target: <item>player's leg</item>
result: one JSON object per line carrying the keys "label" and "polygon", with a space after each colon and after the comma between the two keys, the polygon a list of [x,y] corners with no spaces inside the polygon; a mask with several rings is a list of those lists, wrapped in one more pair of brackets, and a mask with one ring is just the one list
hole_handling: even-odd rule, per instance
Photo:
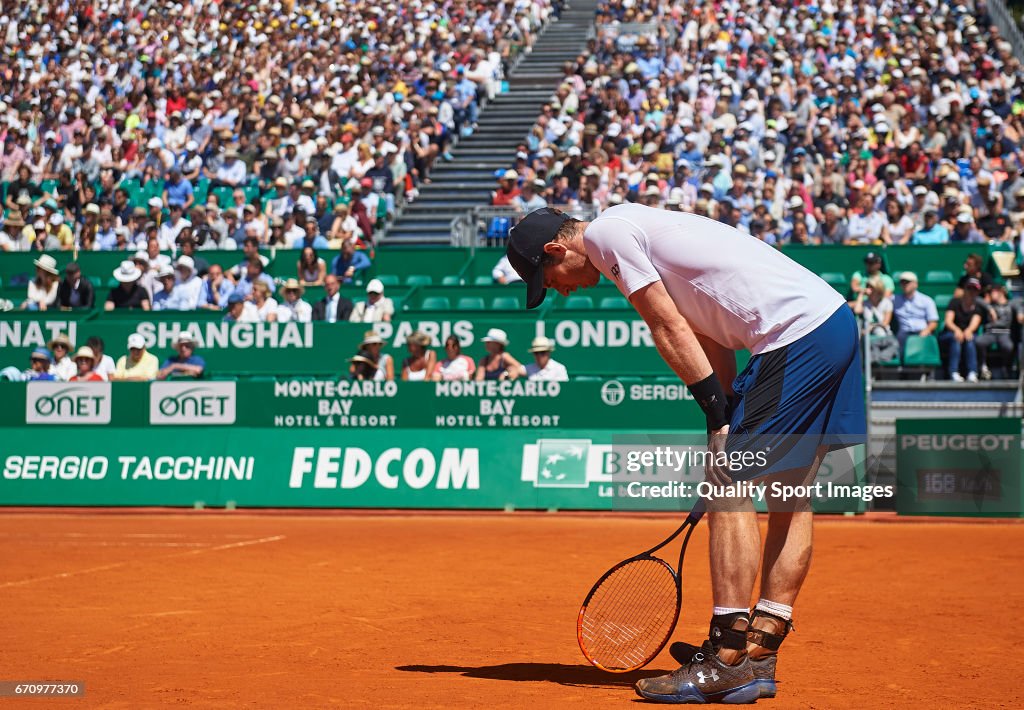
{"label": "player's leg", "polygon": [[[813,514],[808,499],[804,498],[794,501],[778,501],[769,495],[767,499],[769,507],[769,517],[762,564],[760,596],[752,615],[748,630],[746,650],[759,685],[761,697],[774,697],[776,693],[776,673],[777,655],[782,642],[792,627],[793,607],[810,567],[813,543]],[[784,474],[774,479],[785,485],[808,485],[812,483],[828,448],[820,447],[809,470]]]}
{"label": "player's leg", "polygon": [[713,597],[715,605],[707,639],[700,647],[690,646],[681,667],[674,674],[642,680],[636,684],[637,693],[648,699],[671,703],[704,702],[753,703],[761,693],[746,653],[749,604],[760,560],[760,533],[756,513],[749,498],[722,498],[708,501],[708,516]]}

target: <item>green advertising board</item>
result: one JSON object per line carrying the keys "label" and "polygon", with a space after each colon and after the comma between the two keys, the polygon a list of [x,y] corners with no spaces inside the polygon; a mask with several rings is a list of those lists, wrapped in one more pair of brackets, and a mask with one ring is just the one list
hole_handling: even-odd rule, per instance
{"label": "green advertising board", "polygon": [[[355,354],[366,330],[372,327],[387,341],[385,350],[395,358],[397,370],[406,354],[406,338],[416,329],[431,336],[433,348],[440,350],[449,334],[458,336],[465,352],[476,359],[486,354],[481,339],[489,328],[502,328],[510,339],[509,351],[524,363],[532,361],[528,351],[531,340],[543,334],[556,342],[555,358],[567,366],[570,375],[672,375],[656,351],[647,325],[632,311],[611,315],[595,313],[560,317],[556,313],[543,320],[515,318],[498,314],[421,313],[408,315],[394,322],[373,324],[337,323],[228,323],[207,317],[170,316],[138,313],[138,319],[77,317],[69,313],[48,315],[44,318],[21,316],[0,319],[0,367],[9,365],[26,366],[32,348],[46,345],[57,333],[66,333],[77,346],[93,335],[104,339],[108,354],[116,358],[125,353],[127,337],[136,331],[144,336],[148,348],[162,357],[170,355],[177,336],[187,330],[198,340],[197,354],[204,357],[211,373],[239,375],[337,375],[348,371],[347,359]],[[746,359],[746,353],[740,359],[740,367]]]}
{"label": "green advertising board", "polygon": [[[435,429],[404,429],[399,436],[388,430],[325,432],[321,430],[271,430],[242,427],[181,427],[171,433],[158,427],[87,429],[65,425],[46,428],[8,429],[0,447],[0,501],[3,505],[280,507],[450,509],[690,510],[696,497],[633,497],[629,487],[628,452],[614,442],[611,432],[576,429],[449,430],[440,437]],[[679,472],[679,481],[694,487],[703,479],[703,471],[691,468]]]}
{"label": "green advertising board", "polygon": [[0,383],[0,398],[7,404],[0,412],[0,427],[62,426],[142,428],[152,426],[204,425],[214,427],[305,429],[546,429],[551,428],[652,430],[670,427],[678,431],[703,431],[705,417],[682,382],[544,382],[526,380],[470,382],[394,382],[396,381],[305,380],[223,381],[181,381],[142,383],[70,383],[52,382]]}
{"label": "green advertising board", "polygon": [[1024,510],[1021,481],[1021,420],[1016,418],[992,418],[988,419],[900,419],[896,421],[897,455],[897,511],[901,514],[975,516],[1020,516]]}

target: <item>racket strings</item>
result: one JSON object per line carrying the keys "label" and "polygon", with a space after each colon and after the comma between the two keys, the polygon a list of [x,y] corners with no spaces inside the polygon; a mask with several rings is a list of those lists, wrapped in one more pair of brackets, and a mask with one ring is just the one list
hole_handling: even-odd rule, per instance
{"label": "racket strings", "polygon": [[627,563],[609,575],[593,593],[581,617],[580,634],[584,650],[590,659],[603,667],[614,670],[632,669],[644,665],[660,650],[675,624],[678,600],[676,581],[668,566],[659,560],[643,559]]}

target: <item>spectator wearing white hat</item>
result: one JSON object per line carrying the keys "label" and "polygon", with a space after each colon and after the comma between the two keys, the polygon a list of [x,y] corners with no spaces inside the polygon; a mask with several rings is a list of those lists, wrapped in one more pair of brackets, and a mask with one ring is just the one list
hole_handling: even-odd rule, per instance
{"label": "spectator wearing white hat", "polygon": [[513,380],[523,375],[525,371],[522,365],[510,354],[506,351],[509,341],[505,331],[498,328],[490,328],[482,339],[488,354],[479,360],[474,380],[480,381],[487,380]]}
{"label": "spectator wearing white hat", "polygon": [[366,287],[367,300],[356,303],[349,318],[350,322],[361,322],[365,323],[376,322],[390,322],[395,312],[394,305],[391,299],[384,296],[384,284],[377,278],[370,280]]}
{"label": "spectator wearing white hat", "polygon": [[33,261],[36,271],[36,276],[27,284],[27,299],[21,304],[21,309],[45,311],[54,306],[56,302],[59,284],[59,273],[56,260],[46,253]]}
{"label": "spectator wearing white hat", "polygon": [[53,359],[49,370],[58,380],[67,381],[73,377],[76,371],[75,364],[70,356],[74,349],[74,345],[66,334],[60,333],[49,342],[48,347],[53,354]]}
{"label": "spectator wearing white hat", "polygon": [[110,311],[117,309],[140,309],[146,311],[151,310],[151,301],[146,289],[139,283],[142,276],[142,272],[133,261],[121,261],[119,266],[113,273],[114,278],[118,281],[119,285],[110,290],[104,305],[104,311]]}
{"label": "spectator wearing white hat", "polygon": [[152,302],[152,310],[156,311],[171,310],[178,310],[173,308],[174,302],[171,300],[175,297],[176,281],[176,275],[174,269],[168,266],[161,266],[155,276],[157,283],[161,288],[154,294]]}
{"label": "spectator wearing white hat", "polygon": [[277,321],[283,323],[291,321],[306,323],[312,321],[312,306],[302,298],[305,288],[296,278],[290,278],[279,288],[283,301],[277,305]]}
{"label": "spectator wearing white hat", "polygon": [[177,282],[175,288],[175,295],[171,309],[185,311],[192,311],[198,309],[203,290],[203,282],[196,272],[195,262],[193,258],[184,254],[179,256],[175,264],[175,271],[177,275]]}
{"label": "spectator wearing white hat", "polygon": [[181,332],[175,342],[177,354],[165,360],[156,376],[157,380],[176,379],[201,379],[205,372],[206,364],[203,358],[195,354],[196,341],[193,335],[188,331]]}
{"label": "spectator wearing white hat", "polygon": [[492,192],[492,206],[507,207],[511,207],[516,206],[516,201],[520,195],[520,191],[518,184],[519,174],[514,170],[509,169],[503,172],[498,182],[498,189]]}
{"label": "spectator wearing white hat", "polygon": [[159,361],[155,356],[147,351],[144,337],[138,333],[134,333],[128,337],[127,344],[128,354],[120,357],[117,362],[115,372],[111,377],[111,381],[150,381],[155,379],[159,371]]}
{"label": "spectator wearing white hat", "polygon": [[525,366],[525,373],[528,380],[555,381],[568,381],[569,377],[565,366],[553,359],[551,354],[555,348],[554,342],[548,338],[541,336],[533,339],[529,350],[535,361]]}
{"label": "spectator wearing white hat", "polygon": [[[18,213],[12,213],[12,215],[3,221],[2,230],[0,234],[0,252],[12,252],[27,251],[33,246],[33,241],[30,237],[23,219]],[[56,248],[60,246],[57,241]]]}
{"label": "spectator wearing white hat", "polygon": [[76,374],[68,380],[73,382],[90,381],[103,381],[104,379],[100,374],[95,371],[96,357],[94,352],[89,346],[83,346],[76,351],[72,359],[76,368]]}

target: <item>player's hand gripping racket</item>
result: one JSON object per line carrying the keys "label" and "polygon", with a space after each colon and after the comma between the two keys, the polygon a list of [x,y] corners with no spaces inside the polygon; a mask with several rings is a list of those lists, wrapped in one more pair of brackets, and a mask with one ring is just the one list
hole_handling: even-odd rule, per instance
{"label": "player's hand gripping racket", "polygon": [[[677,623],[681,607],[683,558],[692,532],[704,513],[703,499],[698,501],[684,523],[662,542],[650,549],[620,562],[605,573],[586,596],[578,616],[577,634],[580,647],[587,660],[600,669],[618,673],[632,671],[643,667],[656,657],[668,641]],[[676,570],[653,554],[684,533]]]}

